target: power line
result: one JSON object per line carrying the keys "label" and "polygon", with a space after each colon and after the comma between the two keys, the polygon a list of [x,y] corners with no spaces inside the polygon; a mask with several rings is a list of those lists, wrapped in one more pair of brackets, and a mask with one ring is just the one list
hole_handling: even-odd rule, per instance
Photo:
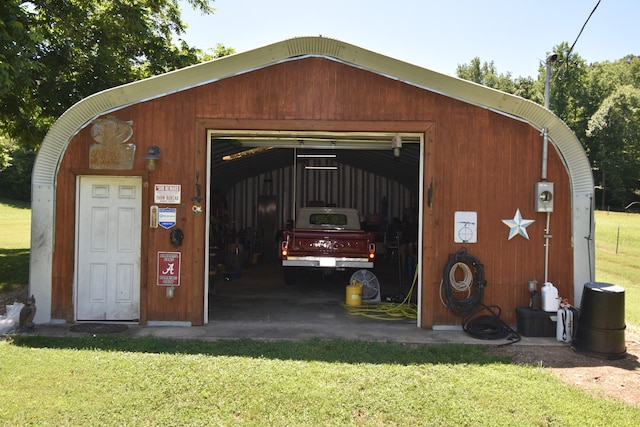
{"label": "power line", "polygon": [[[560,71],[564,72],[564,68],[567,64],[569,60],[571,54],[577,42],[585,28],[587,24],[598,7],[601,1],[602,0],[598,0],[596,4],[586,20],[580,30],[574,42],[571,46],[563,62],[558,69],[558,73],[560,74]],[[558,78],[562,77],[559,74]]]}

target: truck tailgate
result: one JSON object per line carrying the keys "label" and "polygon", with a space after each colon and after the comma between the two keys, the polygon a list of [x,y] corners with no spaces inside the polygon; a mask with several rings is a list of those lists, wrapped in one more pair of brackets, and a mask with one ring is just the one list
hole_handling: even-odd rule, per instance
{"label": "truck tailgate", "polygon": [[326,256],[368,258],[369,252],[369,244],[374,242],[374,238],[373,233],[334,230],[296,230],[287,233],[288,248],[290,256]]}

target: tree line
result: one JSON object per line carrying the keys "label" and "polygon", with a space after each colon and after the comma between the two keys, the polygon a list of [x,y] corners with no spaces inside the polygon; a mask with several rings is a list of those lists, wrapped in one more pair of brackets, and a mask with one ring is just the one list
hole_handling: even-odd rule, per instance
{"label": "tree line", "polygon": [[[38,148],[50,126],[70,107],[87,96],[109,88],[171,71],[235,52],[221,44],[207,52],[190,46],[182,39],[186,27],[181,19],[180,0],[3,0],[0,4],[0,131],[0,196],[21,200],[30,200],[30,185],[32,165]],[[204,14],[213,14],[212,0],[185,0],[188,5]]]}
{"label": "tree line", "polygon": [[[92,94],[109,88],[233,53],[234,49],[219,45],[208,52],[189,46],[181,37],[185,31],[178,0],[4,0],[0,5],[0,147],[0,196],[29,201],[31,172],[37,150],[47,131],[57,118],[75,103]],[[551,63],[549,108],[573,130],[583,145],[593,168],[599,208],[622,208],[640,197],[640,58],[632,54],[617,60],[589,64],[563,42],[552,50],[558,57]],[[537,78],[519,77],[499,73],[493,63],[474,58],[469,64],[457,66],[458,77],[526,98],[543,105],[546,67],[541,63]],[[205,14],[213,14],[212,0],[186,0],[187,4]]]}

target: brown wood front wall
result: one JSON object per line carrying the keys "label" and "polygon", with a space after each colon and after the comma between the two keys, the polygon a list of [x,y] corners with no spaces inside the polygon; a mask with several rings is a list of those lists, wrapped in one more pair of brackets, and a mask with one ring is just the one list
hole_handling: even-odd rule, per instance
{"label": "brown wood front wall", "polygon": [[[453,240],[455,211],[476,211],[478,216],[478,243],[466,245],[468,252],[484,264],[487,286],[483,303],[501,306],[504,321],[515,325],[515,307],[528,304],[527,281],[535,279],[542,283],[544,278],[544,233],[546,214],[534,212],[535,183],[540,180],[542,141],[539,131],[518,120],[327,59],[305,58],[276,65],[124,108],[111,114],[123,120],[133,120],[134,134],[130,141],[138,146],[133,170],[113,175],[142,175],[144,187],[142,241],[141,321],[186,321],[196,325],[203,324],[203,296],[206,212],[195,217],[191,211],[197,172],[203,185],[206,174],[206,138],[208,129],[236,129],[421,132],[425,135],[425,155],[422,277],[422,327],[428,328],[434,325],[459,325],[461,320],[440,303],[439,288],[447,258],[462,247]],[[52,317],[73,321],[73,290],[75,226],[75,181],[78,174],[106,174],[88,169],[89,147],[92,142],[88,126],[73,138],[62,160],[57,179],[57,193],[52,306]],[[181,283],[172,300],[165,298],[164,289],[156,285],[156,252],[174,250],[169,243],[169,230],[147,227],[149,207],[153,202],[152,186],[157,183],[182,184],[182,205],[178,206],[178,227],[184,231]],[[548,180],[555,184],[554,210],[550,223],[549,276],[561,295],[573,298],[570,191],[568,175],[556,150],[549,148]],[[536,220],[527,229],[530,240],[517,236],[508,241],[508,228],[500,220],[513,218],[519,208],[524,218]],[[160,146],[162,159],[155,172],[147,174],[142,158],[150,145]],[[425,192],[431,184],[433,189],[430,205]]]}

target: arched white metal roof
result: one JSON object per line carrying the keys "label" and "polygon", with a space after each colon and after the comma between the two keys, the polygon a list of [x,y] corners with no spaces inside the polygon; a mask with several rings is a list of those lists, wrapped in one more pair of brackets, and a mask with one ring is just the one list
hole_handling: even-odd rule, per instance
{"label": "arched white metal roof", "polygon": [[334,39],[319,37],[301,37],[283,41],[243,53],[228,56],[161,75],[106,90],[87,97],[68,109],[52,126],[43,141],[35,162],[32,177],[32,223],[30,285],[39,300],[36,322],[50,321],[51,265],[54,238],[55,192],[57,170],[68,144],[75,135],[97,117],[130,105],[282,62],[305,56],[322,56],[412,85],[523,120],[538,129],[547,128],[550,139],[564,161],[569,174],[572,194],[574,253],[575,297],[581,296],[582,285],[593,278],[593,249],[589,239],[593,230],[592,214],[593,180],[590,165],[581,143],[564,122],[548,110],[533,102],[477,84],[429,70]]}

